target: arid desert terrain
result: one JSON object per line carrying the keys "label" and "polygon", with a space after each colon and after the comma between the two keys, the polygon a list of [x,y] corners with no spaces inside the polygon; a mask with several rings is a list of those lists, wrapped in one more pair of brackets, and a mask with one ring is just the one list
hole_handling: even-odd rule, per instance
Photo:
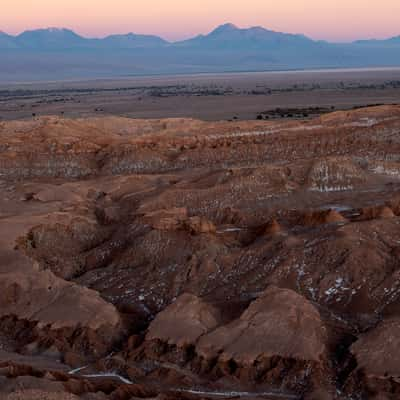
{"label": "arid desert terrain", "polygon": [[19,84],[0,84],[0,120],[24,119],[51,114],[68,117],[119,116],[138,118],[195,118],[212,121],[223,120],[253,120],[260,116],[272,118],[290,118],[295,119],[314,116],[334,110],[345,110],[370,105],[398,103],[400,96],[400,68],[332,70],[277,72],[207,74],[171,76],[132,77],[118,79],[56,82],[43,82]]}
{"label": "arid desert terrain", "polygon": [[[191,118],[131,119],[110,111],[116,94],[85,93],[81,104],[62,102],[63,115],[42,116],[62,106],[51,103],[34,107],[35,117],[30,108],[42,95],[22,93],[2,101],[0,128],[0,400],[46,400],[217,399],[394,400],[400,397],[400,105],[353,108],[366,103],[396,103],[399,88],[386,86],[381,89],[342,89],[358,101],[346,97],[347,111],[334,111],[346,100],[335,88],[325,101],[321,91],[320,105],[336,107],[314,115],[281,116],[267,113],[269,96],[283,96],[282,107],[307,108],[313,104],[302,101],[303,91],[249,96],[249,110],[233,108],[237,97],[224,96],[224,110],[204,111],[210,121]],[[165,113],[164,97],[155,98],[159,110],[127,108],[120,113],[132,116]],[[202,96],[182,95],[169,97],[170,105],[178,98],[184,111],[204,100]],[[110,103],[104,102],[104,115],[89,109],[106,96]],[[370,98],[355,96],[359,91],[376,94]],[[238,120],[226,121],[237,114]]]}

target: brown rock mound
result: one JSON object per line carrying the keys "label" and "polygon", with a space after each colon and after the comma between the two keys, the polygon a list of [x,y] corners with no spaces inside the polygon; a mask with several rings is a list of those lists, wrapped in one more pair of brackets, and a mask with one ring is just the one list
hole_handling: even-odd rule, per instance
{"label": "brown rock mound", "polygon": [[148,223],[155,229],[165,231],[186,230],[193,234],[210,233],[216,233],[216,228],[214,224],[206,218],[197,216],[189,217],[186,208],[173,208],[171,209],[167,209],[159,210],[147,213],[144,216],[144,221]]}
{"label": "brown rock mound", "polygon": [[263,231],[264,231],[263,233],[267,235],[273,235],[277,234],[282,231],[282,228],[278,221],[275,219],[273,219],[270,221],[264,226]]}
{"label": "brown rock mound", "polygon": [[143,219],[150,224],[154,229],[167,231],[172,230],[177,230],[182,228],[184,221],[186,221],[188,217],[186,208],[174,208],[170,209],[164,209],[146,213]]}
{"label": "brown rock mound", "polygon": [[[104,301],[97,292],[60,278],[48,269],[44,269],[36,262],[23,255],[20,251],[14,250],[18,238],[26,237],[29,230],[36,223],[48,223],[62,220],[65,215],[56,213],[36,218],[16,218],[0,222],[0,318],[12,318],[13,322],[9,322],[6,326],[15,325],[8,330],[14,330],[16,335],[22,335],[31,341],[33,347],[44,348],[54,347],[60,352],[74,351],[83,355],[106,354],[115,341],[121,337],[122,329],[122,324],[119,313],[113,305]],[[7,222],[12,226],[12,230],[3,227]]]}
{"label": "brown rock mound", "polygon": [[352,345],[351,350],[357,359],[358,367],[364,372],[366,376],[384,379],[396,378],[400,376],[400,356],[398,351],[400,344],[400,318],[395,317],[385,320],[374,329],[363,335],[359,339],[356,343]]}
{"label": "brown rock mound", "polygon": [[346,222],[347,220],[338,212],[331,209],[326,210],[311,212],[306,213],[304,216],[300,217],[300,224],[307,226],[316,226],[326,224]]}
{"label": "brown rock mound", "polygon": [[210,221],[207,218],[195,216],[190,218],[186,221],[185,225],[190,232],[195,234],[210,233],[214,233],[216,232],[216,228],[214,224]]}
{"label": "brown rock mound", "polygon": [[362,220],[370,220],[380,218],[391,218],[395,217],[395,215],[392,209],[387,206],[376,206],[374,207],[366,207],[360,210],[360,215],[359,219]]}
{"label": "brown rock mound", "polygon": [[214,307],[206,303],[194,295],[188,294],[183,294],[171,305],[165,310],[157,315],[155,319],[150,325],[146,340],[153,340],[157,339],[172,345],[183,347],[194,343],[203,335],[214,329],[219,325],[221,318],[219,311]]}
{"label": "brown rock mound", "polygon": [[233,360],[240,365],[252,365],[257,359],[275,357],[320,362],[324,356],[325,348],[326,332],[318,311],[305,298],[290,290],[281,289],[274,287],[269,287],[263,295],[253,302],[240,318],[200,338],[197,348],[197,352],[206,359],[214,358],[218,353],[223,360]]}
{"label": "brown rock mound", "polygon": [[396,216],[399,216],[400,214],[400,197],[398,196],[394,196],[393,198],[388,201],[387,201],[386,205],[391,209]]}

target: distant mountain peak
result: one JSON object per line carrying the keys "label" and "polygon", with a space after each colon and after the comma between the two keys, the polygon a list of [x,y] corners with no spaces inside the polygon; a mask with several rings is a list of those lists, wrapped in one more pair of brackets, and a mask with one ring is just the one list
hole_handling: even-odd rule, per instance
{"label": "distant mountain peak", "polygon": [[311,40],[302,34],[285,33],[268,29],[261,26],[253,26],[246,28],[241,28],[231,23],[226,23],[215,28],[212,32],[205,36],[213,37],[222,36],[236,35],[260,37],[283,37],[290,38],[288,37]]}
{"label": "distant mountain peak", "polygon": [[239,29],[237,25],[228,22],[228,23],[221,24],[218,28],[223,29],[232,29],[234,30]]}
{"label": "distant mountain peak", "polygon": [[85,42],[84,38],[80,36],[70,29],[53,27],[30,30],[25,31],[16,37],[16,42],[24,48],[71,48]]}
{"label": "distant mountain peak", "polygon": [[49,27],[43,30],[50,32],[51,33],[70,32],[73,32],[69,29],[60,27]]}
{"label": "distant mountain peak", "polygon": [[272,31],[261,26],[253,26],[247,29],[250,30],[255,31],[266,32],[272,32]]}
{"label": "distant mountain peak", "polygon": [[160,37],[155,35],[138,34],[131,32],[124,34],[117,34],[108,36],[97,42],[99,44],[103,43],[104,44],[109,44],[116,47],[121,48],[132,48],[155,47],[161,47],[169,43]]}
{"label": "distant mountain peak", "polygon": [[26,34],[39,33],[46,34],[44,33],[55,34],[65,34],[65,33],[77,35],[78,36],[73,30],[67,28],[59,27],[46,27],[48,28],[43,28],[27,30],[22,33],[21,35]]}
{"label": "distant mountain peak", "polygon": [[81,38],[81,36],[76,33],[72,30],[66,28],[52,27],[47,27],[49,28],[35,29],[31,30],[27,30],[23,32],[19,35],[17,37],[23,38],[24,37],[43,37],[41,38],[50,37],[66,37]]}
{"label": "distant mountain peak", "polygon": [[15,38],[12,36],[2,31],[0,31],[0,48],[7,49],[9,49],[18,47],[15,42]]}
{"label": "distant mountain peak", "polygon": [[175,45],[188,47],[192,46],[205,49],[218,48],[225,50],[229,49],[236,52],[240,49],[244,51],[251,49],[260,51],[263,50],[275,50],[283,46],[294,49],[301,45],[306,47],[315,46],[316,42],[306,36],[295,34],[278,32],[266,29],[260,26],[255,26],[247,28],[240,28],[230,22],[219,26],[207,35],[200,35],[191,39],[176,43]]}
{"label": "distant mountain peak", "polygon": [[211,34],[217,34],[230,32],[240,30],[237,26],[231,23],[226,23],[219,26],[212,31]]}

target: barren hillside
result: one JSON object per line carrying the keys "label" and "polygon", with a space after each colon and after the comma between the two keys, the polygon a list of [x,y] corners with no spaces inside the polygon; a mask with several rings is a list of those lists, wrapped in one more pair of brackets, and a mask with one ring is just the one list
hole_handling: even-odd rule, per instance
{"label": "barren hillside", "polygon": [[400,106],[384,106],[329,114],[317,118],[297,121],[207,122],[189,119],[139,120],[113,117],[78,119],[50,117],[0,123],[0,399],[125,400],[140,398],[177,399],[249,398],[256,399],[397,399],[400,395],[400,335]]}

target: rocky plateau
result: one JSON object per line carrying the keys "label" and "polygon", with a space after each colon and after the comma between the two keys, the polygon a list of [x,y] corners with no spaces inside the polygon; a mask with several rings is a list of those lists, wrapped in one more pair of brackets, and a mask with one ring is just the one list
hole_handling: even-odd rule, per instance
{"label": "rocky plateau", "polygon": [[49,116],[0,123],[0,400],[46,400],[221,399],[389,400],[400,399],[400,165],[400,106],[381,106],[334,113],[303,120],[207,122],[189,119],[140,120],[115,117],[72,119]]}

